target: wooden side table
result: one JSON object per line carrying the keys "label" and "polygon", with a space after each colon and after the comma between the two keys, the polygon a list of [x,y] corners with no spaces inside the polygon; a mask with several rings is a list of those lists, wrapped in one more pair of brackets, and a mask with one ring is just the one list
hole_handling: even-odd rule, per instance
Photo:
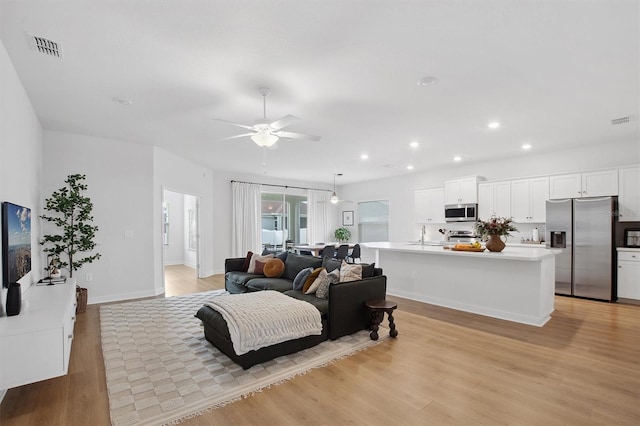
{"label": "wooden side table", "polygon": [[369,337],[373,340],[377,340],[379,336],[378,335],[379,326],[384,318],[384,314],[387,313],[389,322],[390,332],[389,331],[390,336],[394,338],[398,335],[398,331],[396,329],[393,316],[393,310],[397,309],[397,304],[393,302],[385,300],[373,300],[365,302],[366,307],[369,309],[371,318],[370,327],[371,332]]}

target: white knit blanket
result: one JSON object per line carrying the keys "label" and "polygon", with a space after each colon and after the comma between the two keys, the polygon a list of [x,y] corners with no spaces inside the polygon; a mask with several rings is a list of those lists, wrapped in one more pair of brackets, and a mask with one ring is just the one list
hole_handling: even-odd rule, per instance
{"label": "white knit blanket", "polygon": [[311,304],[285,295],[276,291],[269,290],[242,294],[227,294],[216,297],[204,304],[221,313],[228,326],[229,332],[235,352],[239,355],[268,346],[287,341],[311,335],[320,335],[322,331],[321,316],[319,311]]}

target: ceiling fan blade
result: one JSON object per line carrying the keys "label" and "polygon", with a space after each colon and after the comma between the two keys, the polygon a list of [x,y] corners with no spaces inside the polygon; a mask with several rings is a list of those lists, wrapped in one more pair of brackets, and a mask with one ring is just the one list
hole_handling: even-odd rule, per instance
{"label": "ceiling fan blade", "polygon": [[233,136],[227,137],[218,140],[222,141],[223,140],[227,140],[251,136],[255,135],[257,133],[243,133],[245,134],[241,134]]}
{"label": "ceiling fan blade", "polygon": [[299,120],[299,118],[292,115],[287,115],[273,122],[269,125],[273,130],[279,130],[290,125]]}
{"label": "ceiling fan blade", "polygon": [[214,118],[211,119],[217,121],[232,125],[250,130],[254,130],[253,126],[250,126],[234,122],[222,119]]}
{"label": "ceiling fan blade", "polygon": [[278,137],[286,139],[298,139],[307,140],[318,141],[322,138],[319,136],[308,135],[297,133],[281,131],[275,133]]}

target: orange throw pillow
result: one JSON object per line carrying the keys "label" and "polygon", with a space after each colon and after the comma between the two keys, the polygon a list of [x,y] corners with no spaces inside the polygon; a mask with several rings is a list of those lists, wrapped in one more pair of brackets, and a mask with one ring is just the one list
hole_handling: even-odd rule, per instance
{"label": "orange throw pillow", "polygon": [[267,277],[280,277],[284,273],[285,265],[282,260],[277,258],[273,258],[268,260],[264,266],[263,270],[263,274]]}

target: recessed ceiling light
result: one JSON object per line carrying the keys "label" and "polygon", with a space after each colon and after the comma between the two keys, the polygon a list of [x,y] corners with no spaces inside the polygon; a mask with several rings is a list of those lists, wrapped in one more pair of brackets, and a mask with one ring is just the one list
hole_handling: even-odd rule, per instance
{"label": "recessed ceiling light", "polygon": [[495,122],[490,122],[487,126],[492,129],[496,129],[500,127],[500,124],[501,123],[493,121]]}
{"label": "recessed ceiling light", "polygon": [[436,84],[439,80],[436,77],[432,76],[427,76],[420,78],[417,82],[418,86],[422,86],[422,87]]}
{"label": "recessed ceiling light", "polygon": [[527,143],[523,144],[521,148],[524,150],[529,150],[533,147],[531,146],[533,145]]}
{"label": "recessed ceiling light", "polygon": [[452,159],[456,162],[459,162],[463,159],[459,156],[456,156]]}
{"label": "recessed ceiling light", "polygon": [[409,144],[410,147],[415,149],[415,148],[419,147],[419,143],[416,141],[414,141]]}
{"label": "recessed ceiling light", "polygon": [[368,154],[364,153],[362,154],[361,154],[360,158],[363,160],[365,160],[369,158]]}
{"label": "recessed ceiling light", "polygon": [[413,165],[409,165],[405,168],[407,168],[407,170],[413,170],[414,168],[414,166]]}

